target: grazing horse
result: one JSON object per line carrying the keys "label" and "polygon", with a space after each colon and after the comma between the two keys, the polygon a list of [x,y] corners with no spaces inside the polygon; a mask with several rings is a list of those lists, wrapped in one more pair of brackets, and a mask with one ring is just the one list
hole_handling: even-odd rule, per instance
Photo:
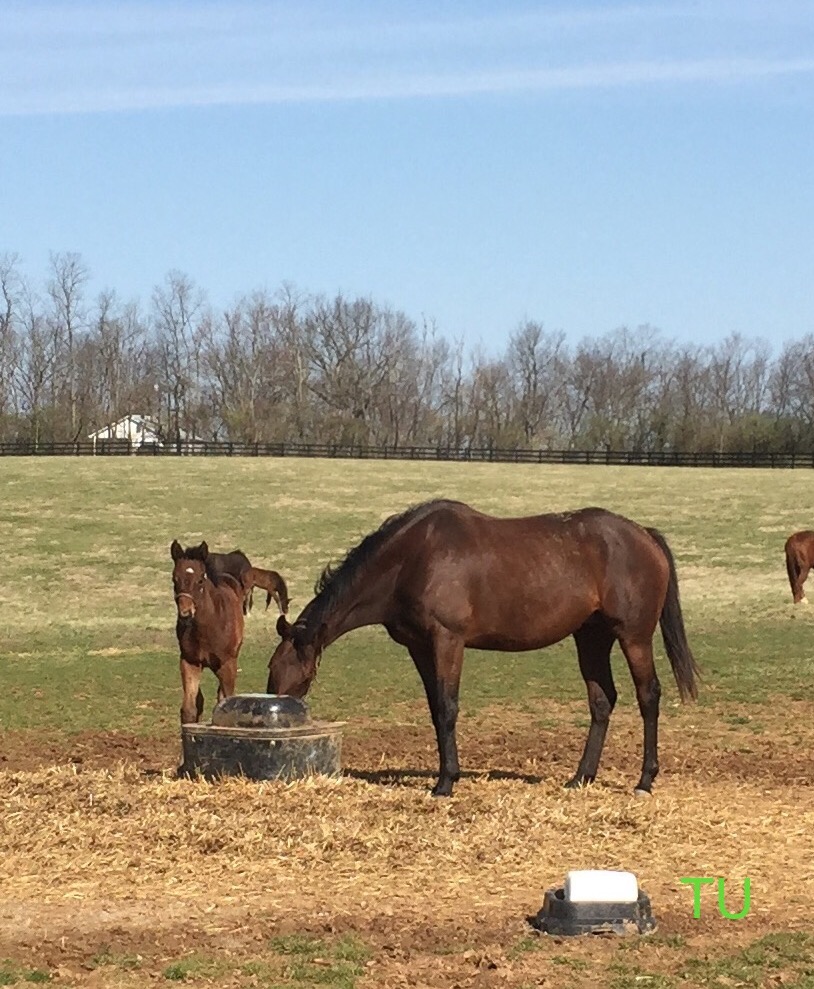
{"label": "grazing horse", "polygon": [[460,774],[455,730],[464,647],[504,651],[538,650],[571,635],[575,638],[580,669],[587,686],[591,723],[581,760],[568,786],[576,787],[595,779],[611,712],[617,697],[610,666],[611,647],[618,640],[632,675],[644,729],[644,761],[636,791],[649,793],[658,771],[657,741],[660,687],[654,663],[652,639],[658,624],[682,699],[696,698],[698,670],[686,639],[673,556],[661,533],[599,508],[521,518],[493,518],[459,502],[436,499],[391,517],[354,547],[337,567],[327,566],[315,585],[315,595],[292,625],[281,615],[276,626],[282,640],[271,657],[267,692],[304,696],[315,678],[322,651],[341,635],[361,626],[381,623],[394,641],[407,647],[423,682],[438,744],[439,772],[433,795],[448,796]]}
{"label": "grazing horse", "polygon": [[207,573],[210,579],[217,579],[220,575],[228,574],[244,587],[243,610],[244,615],[251,611],[253,584],[244,582],[243,575],[253,566],[247,556],[239,548],[227,553],[209,552],[206,542],[202,542],[198,547],[188,547],[183,553],[196,555],[205,559]]}
{"label": "grazing horse", "polygon": [[255,567],[252,567],[248,575],[253,587],[259,587],[267,591],[266,606],[267,611],[272,598],[276,601],[281,613],[286,615],[290,602],[286,582],[278,572]]}
{"label": "grazing horse", "polygon": [[794,603],[808,603],[803,586],[811,568],[814,564],[814,531],[805,530],[792,534],[785,543],[785,555],[787,572]]}
{"label": "grazing horse", "polygon": [[174,565],[172,577],[177,614],[176,633],[180,651],[180,667],[183,695],[180,717],[182,724],[199,722],[205,700],[199,686],[204,667],[211,669],[218,679],[218,701],[235,693],[238,655],[243,641],[244,619],[241,605],[246,587],[226,573],[212,578],[207,569],[206,546],[185,550],[174,540],[170,549]]}

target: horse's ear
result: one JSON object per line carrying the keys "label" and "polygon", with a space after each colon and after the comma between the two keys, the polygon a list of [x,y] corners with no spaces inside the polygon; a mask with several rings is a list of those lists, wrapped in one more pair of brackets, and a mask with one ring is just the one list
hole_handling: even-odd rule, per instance
{"label": "horse's ear", "polygon": [[199,548],[202,555],[203,560],[206,561],[209,552],[208,547],[206,541],[202,541]]}
{"label": "horse's ear", "polygon": [[173,560],[177,562],[183,555],[183,550],[181,545],[177,540],[173,540],[170,549],[171,556]]}
{"label": "horse's ear", "polygon": [[291,626],[286,619],[285,615],[281,614],[278,619],[276,625],[276,629],[281,638],[285,641],[291,641]]}

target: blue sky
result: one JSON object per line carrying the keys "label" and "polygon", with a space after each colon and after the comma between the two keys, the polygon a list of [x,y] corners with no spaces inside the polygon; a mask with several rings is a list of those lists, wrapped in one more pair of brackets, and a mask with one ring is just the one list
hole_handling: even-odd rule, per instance
{"label": "blue sky", "polygon": [[433,2],[157,2],[0,2],[0,252],[17,252],[33,279],[43,279],[51,251],[79,251],[92,273],[91,292],[109,287],[145,303],[171,268],[187,273],[219,307],[245,292],[290,283],[305,292],[361,294],[435,324],[443,335],[497,351],[523,319],[535,319],[575,340],[624,326],[654,325],[671,339],[705,344],[735,332],[779,342],[814,330],[814,5],[807,0],[717,0],[637,3],[440,0]]}

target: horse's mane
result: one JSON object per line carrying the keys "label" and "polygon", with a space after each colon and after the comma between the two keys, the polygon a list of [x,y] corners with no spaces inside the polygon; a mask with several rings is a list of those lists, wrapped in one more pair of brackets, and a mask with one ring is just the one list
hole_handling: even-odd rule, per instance
{"label": "horse's mane", "polygon": [[355,583],[359,574],[378,552],[395,534],[423,518],[431,512],[445,505],[458,506],[462,503],[444,499],[436,499],[412,506],[402,512],[388,517],[377,529],[365,536],[359,544],[350,549],[342,561],[337,564],[327,564],[314,584],[315,596],[294,626],[300,640],[310,641],[317,632],[324,616],[331,612]]}

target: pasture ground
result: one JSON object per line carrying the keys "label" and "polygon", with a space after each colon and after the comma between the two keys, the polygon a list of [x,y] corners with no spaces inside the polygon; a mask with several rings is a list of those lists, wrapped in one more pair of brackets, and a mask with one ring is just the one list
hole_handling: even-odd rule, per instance
{"label": "pasture ground", "polygon": [[[106,461],[4,460],[0,572],[0,983],[129,988],[149,984],[248,986],[612,986],[814,986],[814,855],[812,640],[814,609],[792,606],[781,555],[785,536],[811,524],[808,472],[732,471],[260,460]],[[521,514],[599,504],[664,530],[676,554],[688,633],[705,676],[699,704],[681,707],[659,642],[659,667],[664,688],[660,775],[652,800],[632,797],[640,763],[640,723],[624,662],[614,660],[620,695],[597,784],[575,794],[561,788],[578,760],[589,718],[571,642],[529,655],[467,654],[458,737],[465,776],[449,801],[427,795],[437,766],[434,739],[417,677],[407,656],[377,628],[354,632],[327,650],[310,703],[315,717],[346,719],[342,779],[279,784],[177,782],[179,691],[168,548],[172,538],[243,550],[288,577],[295,613],[307,602],[316,575],[392,512],[434,496],[459,497],[496,514]],[[660,928],[649,938],[557,940],[536,934],[526,921],[569,868],[632,868],[653,902]],[[239,690],[263,690],[275,616],[257,602],[247,623]],[[743,877],[751,877],[751,911],[741,921],[720,918],[711,888],[703,892],[698,920],[683,876],[724,876],[730,911],[743,905]]]}

